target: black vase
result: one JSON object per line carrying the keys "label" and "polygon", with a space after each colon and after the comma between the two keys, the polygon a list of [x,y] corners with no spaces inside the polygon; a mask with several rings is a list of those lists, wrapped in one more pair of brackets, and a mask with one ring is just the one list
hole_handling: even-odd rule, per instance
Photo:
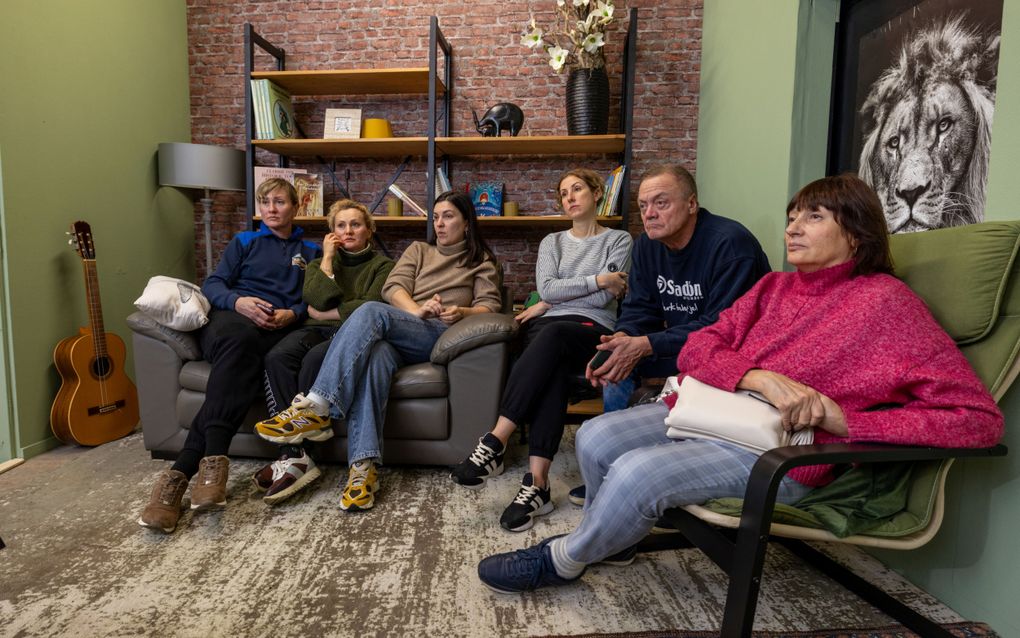
{"label": "black vase", "polygon": [[609,81],[604,67],[596,69],[575,69],[570,72],[567,82],[566,99],[567,128],[569,135],[599,135],[608,133],[609,105]]}

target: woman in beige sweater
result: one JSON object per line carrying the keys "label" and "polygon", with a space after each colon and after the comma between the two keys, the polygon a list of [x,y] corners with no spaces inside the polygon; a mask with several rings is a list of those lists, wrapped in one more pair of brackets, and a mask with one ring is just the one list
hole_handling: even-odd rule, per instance
{"label": "woman in beige sweater", "polygon": [[289,408],[255,427],[261,437],[279,443],[296,443],[331,427],[330,417],[345,420],[348,432],[349,477],[340,505],[345,512],[371,509],[378,486],[376,466],[381,460],[381,424],[393,374],[401,366],[427,361],[433,345],[449,326],[472,314],[500,311],[501,305],[496,261],[479,232],[474,206],[466,195],[450,191],[438,196],[434,208],[434,240],[414,243],[403,253],[384,285],[381,295],[390,305],[371,301],[362,305],[347,319],[334,337],[318,375],[307,395],[298,394]]}

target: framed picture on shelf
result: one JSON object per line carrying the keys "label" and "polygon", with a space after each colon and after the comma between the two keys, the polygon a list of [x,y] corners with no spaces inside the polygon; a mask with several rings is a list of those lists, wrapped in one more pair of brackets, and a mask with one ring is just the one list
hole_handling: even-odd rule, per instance
{"label": "framed picture on shelf", "polygon": [[360,137],[361,127],[361,109],[326,109],[324,123],[324,128],[323,139],[355,139]]}

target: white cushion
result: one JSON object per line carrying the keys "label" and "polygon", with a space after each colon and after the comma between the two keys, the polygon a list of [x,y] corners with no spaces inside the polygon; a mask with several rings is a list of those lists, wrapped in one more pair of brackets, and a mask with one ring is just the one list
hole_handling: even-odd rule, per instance
{"label": "white cushion", "polygon": [[179,279],[163,276],[153,276],[149,281],[142,295],[134,302],[136,307],[161,325],[180,331],[189,331],[198,329],[207,323],[210,304],[195,284]]}

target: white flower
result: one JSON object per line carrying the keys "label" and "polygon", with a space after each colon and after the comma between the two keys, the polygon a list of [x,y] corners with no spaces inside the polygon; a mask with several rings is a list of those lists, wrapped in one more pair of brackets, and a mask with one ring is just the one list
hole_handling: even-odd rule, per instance
{"label": "white flower", "polygon": [[588,35],[583,41],[582,45],[585,51],[589,53],[595,53],[598,49],[604,45],[604,37],[602,33],[596,33]]}
{"label": "white flower", "polygon": [[547,49],[547,51],[550,56],[549,64],[555,71],[559,72],[565,64],[568,51],[558,46],[552,46]]}
{"label": "white flower", "polygon": [[530,16],[530,26],[520,35],[520,44],[532,48],[542,48],[549,56],[548,63],[558,72],[564,67],[590,69],[605,66],[605,51],[606,33],[614,15],[614,0],[556,0],[556,20],[547,31],[537,27],[534,15]]}
{"label": "white flower", "polygon": [[542,44],[543,31],[535,25],[534,20],[532,20],[531,26],[533,31],[523,34],[520,41],[521,44],[529,48],[534,48]]}

